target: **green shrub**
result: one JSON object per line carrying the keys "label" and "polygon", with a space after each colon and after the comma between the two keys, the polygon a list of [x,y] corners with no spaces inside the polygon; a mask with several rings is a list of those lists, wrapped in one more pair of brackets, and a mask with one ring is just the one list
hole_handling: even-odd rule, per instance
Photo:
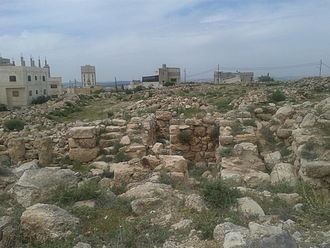
{"label": "green shrub", "polygon": [[305,143],[303,148],[301,152],[301,157],[308,160],[313,160],[317,158],[318,156],[318,154],[313,150],[315,150],[316,142],[315,144],[314,140],[310,139]]}
{"label": "green shrub", "polygon": [[166,82],[162,85],[166,87],[173,86],[175,85],[175,82]]}
{"label": "green shrub", "polygon": [[25,123],[25,122],[19,119],[10,119],[12,120],[7,120],[4,122],[4,126],[6,130],[12,131],[16,130],[14,131],[19,131],[24,129]]}
{"label": "green shrub", "polygon": [[272,82],[275,80],[273,78],[268,75],[263,75],[259,77],[258,76],[258,81],[261,82]]}
{"label": "green shrub", "polygon": [[291,152],[290,151],[287,146],[282,146],[284,147],[281,147],[279,151],[280,151],[282,157],[284,157],[289,156]]}
{"label": "green shrub", "polygon": [[11,171],[9,170],[10,169],[4,166],[0,165],[0,176],[7,176],[11,174]]}
{"label": "green shrub", "polygon": [[38,96],[38,97],[33,99],[31,103],[32,104],[42,104],[48,101],[50,98],[49,96]]}
{"label": "green shrub", "polygon": [[245,132],[244,133],[244,129],[240,124],[236,124],[231,127],[231,131],[232,135],[236,136],[234,135],[244,134]]}
{"label": "green shrub", "polygon": [[167,184],[172,186],[175,187],[175,183],[174,181],[168,173],[168,171],[164,168],[160,170],[159,178],[159,182],[163,184]]}
{"label": "green shrub", "polygon": [[114,114],[112,111],[108,111],[107,113],[107,117],[110,118],[111,118],[115,115]]}
{"label": "green shrub", "polygon": [[8,110],[5,104],[0,104],[0,112],[7,111],[8,111]]}
{"label": "green shrub", "polygon": [[186,131],[182,131],[178,133],[176,137],[177,137],[178,141],[183,144],[190,144],[190,143],[192,140],[192,136]]}
{"label": "green shrub", "polygon": [[178,114],[179,115],[183,114],[185,117],[190,118],[194,116],[198,113],[203,112],[200,108],[197,108],[194,107],[186,109],[184,108],[180,108],[176,109],[176,111]]}
{"label": "green shrub", "polygon": [[69,187],[59,186],[54,192],[54,194],[52,198],[52,202],[54,202],[58,204],[67,205],[72,204],[75,202],[85,200],[95,199],[99,197],[102,193],[98,186],[96,182],[91,182],[83,184],[81,187],[67,188]]}
{"label": "green shrub", "polygon": [[247,119],[249,120],[244,120],[243,123],[244,126],[250,126],[257,127],[255,120],[251,119]]}
{"label": "green shrub", "polygon": [[237,198],[241,196],[241,193],[236,189],[232,189],[228,187],[225,183],[219,180],[215,180],[217,181],[207,181],[202,183],[201,186],[201,192],[204,197],[204,199],[214,207],[222,209],[226,209],[237,202]]}
{"label": "green shrub", "polygon": [[298,218],[302,221],[310,220],[314,222],[321,222],[326,221],[327,224],[330,224],[330,199],[327,194],[321,191],[318,191],[311,186],[312,185],[305,184],[301,184],[298,192],[303,198],[303,203],[304,209],[303,207],[304,212],[300,214],[300,218]]}
{"label": "green shrub", "polygon": [[140,86],[135,87],[134,90],[136,92],[142,91],[146,89],[144,86],[138,85]]}
{"label": "green shrub", "polygon": [[123,152],[119,151],[121,152],[118,152],[115,156],[113,161],[116,163],[128,161],[132,158],[131,157]]}
{"label": "green shrub", "polygon": [[263,137],[266,141],[267,143],[271,144],[275,144],[276,142],[274,134],[270,129],[271,128],[263,127],[260,130],[260,132]]}
{"label": "green shrub", "polygon": [[224,147],[226,148],[222,148],[220,151],[220,156],[223,157],[229,157],[234,155],[234,151],[232,147]]}
{"label": "green shrub", "polygon": [[194,227],[198,230],[201,231],[202,239],[212,239],[213,237],[213,233],[214,229],[218,224],[223,222],[224,220],[224,214],[221,210],[215,209],[211,209],[209,210],[204,210],[201,212],[195,212],[191,214],[190,218],[192,217]]}
{"label": "green shrub", "polygon": [[221,112],[225,112],[233,109],[233,106],[231,105],[230,104],[232,100],[231,98],[221,98],[223,99],[216,100],[214,103],[215,107],[216,105],[217,110]]}
{"label": "green shrub", "polygon": [[277,89],[277,90],[271,93],[270,97],[269,97],[271,101],[279,102],[280,101],[284,101],[286,98],[285,94],[281,91]]}

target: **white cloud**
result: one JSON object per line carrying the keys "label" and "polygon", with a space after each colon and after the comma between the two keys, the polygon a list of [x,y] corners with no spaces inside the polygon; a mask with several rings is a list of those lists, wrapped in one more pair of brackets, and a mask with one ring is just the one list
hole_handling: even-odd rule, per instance
{"label": "white cloud", "polygon": [[326,55],[330,38],[327,28],[330,18],[327,12],[330,7],[330,1],[317,0],[313,1],[302,0],[280,1],[270,4],[260,0],[250,1],[243,1],[235,7],[228,5],[228,1],[213,0],[215,4],[222,3],[211,7],[200,5],[204,0],[124,0],[32,0],[1,0],[0,9],[0,23],[7,23],[0,26],[0,52],[4,56],[17,58],[22,51],[25,56],[47,56],[55,73],[63,76],[65,80],[79,78],[79,66],[87,63],[97,65],[98,80],[111,80],[115,75],[123,79],[140,78],[143,73],[151,73],[163,63],[184,67],[189,71],[196,72],[202,71],[219,63],[223,65],[252,67],[262,65],[294,64],[314,61],[321,58],[330,60]]}

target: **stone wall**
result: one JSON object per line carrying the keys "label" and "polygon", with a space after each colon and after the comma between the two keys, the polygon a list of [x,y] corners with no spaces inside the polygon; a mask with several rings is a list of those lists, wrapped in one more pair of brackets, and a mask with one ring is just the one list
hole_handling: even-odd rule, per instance
{"label": "stone wall", "polygon": [[[182,120],[176,119],[171,120],[171,124],[169,128],[170,140],[170,150],[171,154],[181,155],[185,158],[191,161],[198,162],[202,161],[215,162],[215,152],[218,142],[218,137],[214,136],[218,127],[215,123],[215,119],[208,117],[206,117],[202,119],[197,119],[195,118]],[[180,134],[189,138],[189,142],[180,140]]]}

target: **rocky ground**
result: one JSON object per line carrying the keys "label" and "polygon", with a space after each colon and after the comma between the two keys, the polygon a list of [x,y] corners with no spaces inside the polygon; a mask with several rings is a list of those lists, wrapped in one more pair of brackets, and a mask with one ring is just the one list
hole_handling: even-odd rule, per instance
{"label": "rocky ground", "polygon": [[307,78],[286,83],[235,85],[184,85],[155,90],[146,89],[136,92],[97,92],[92,95],[69,96],[26,108],[0,112],[0,247],[44,248],[139,247],[253,248],[257,247],[278,248],[310,247],[321,248],[330,247],[330,78]]}

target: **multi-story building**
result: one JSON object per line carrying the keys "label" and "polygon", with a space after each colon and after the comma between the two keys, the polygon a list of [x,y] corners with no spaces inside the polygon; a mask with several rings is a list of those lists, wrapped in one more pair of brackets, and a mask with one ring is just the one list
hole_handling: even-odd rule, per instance
{"label": "multi-story building", "polygon": [[96,85],[96,77],[95,66],[87,65],[83,66],[81,66],[81,75],[82,87],[85,88],[94,88]]}
{"label": "multi-story building", "polygon": [[14,62],[10,64],[10,60],[1,58],[0,61],[0,104],[6,104],[9,108],[13,107],[26,106],[30,104],[32,100],[40,96],[47,96],[58,97],[62,92],[62,82],[61,78],[54,78],[50,77],[50,68],[45,59],[45,66],[41,67],[40,59],[37,67],[34,60],[31,57],[30,62],[30,66],[26,66],[23,56],[21,58],[21,66],[16,66]]}
{"label": "multi-story building", "polygon": [[166,83],[170,82],[171,83],[177,84],[181,83],[181,79],[180,68],[171,67],[167,67],[164,63],[161,68],[160,68],[156,71],[155,75],[149,76],[143,76],[142,79],[142,83],[137,83],[133,81],[129,87],[133,88],[139,85],[146,87],[160,88],[161,87]]}
{"label": "multi-story building", "polygon": [[237,72],[235,73],[231,72],[227,72],[217,71],[215,72],[214,73],[214,83],[238,83],[242,82],[244,83],[248,83],[253,81],[253,76],[254,76],[253,72]]}

